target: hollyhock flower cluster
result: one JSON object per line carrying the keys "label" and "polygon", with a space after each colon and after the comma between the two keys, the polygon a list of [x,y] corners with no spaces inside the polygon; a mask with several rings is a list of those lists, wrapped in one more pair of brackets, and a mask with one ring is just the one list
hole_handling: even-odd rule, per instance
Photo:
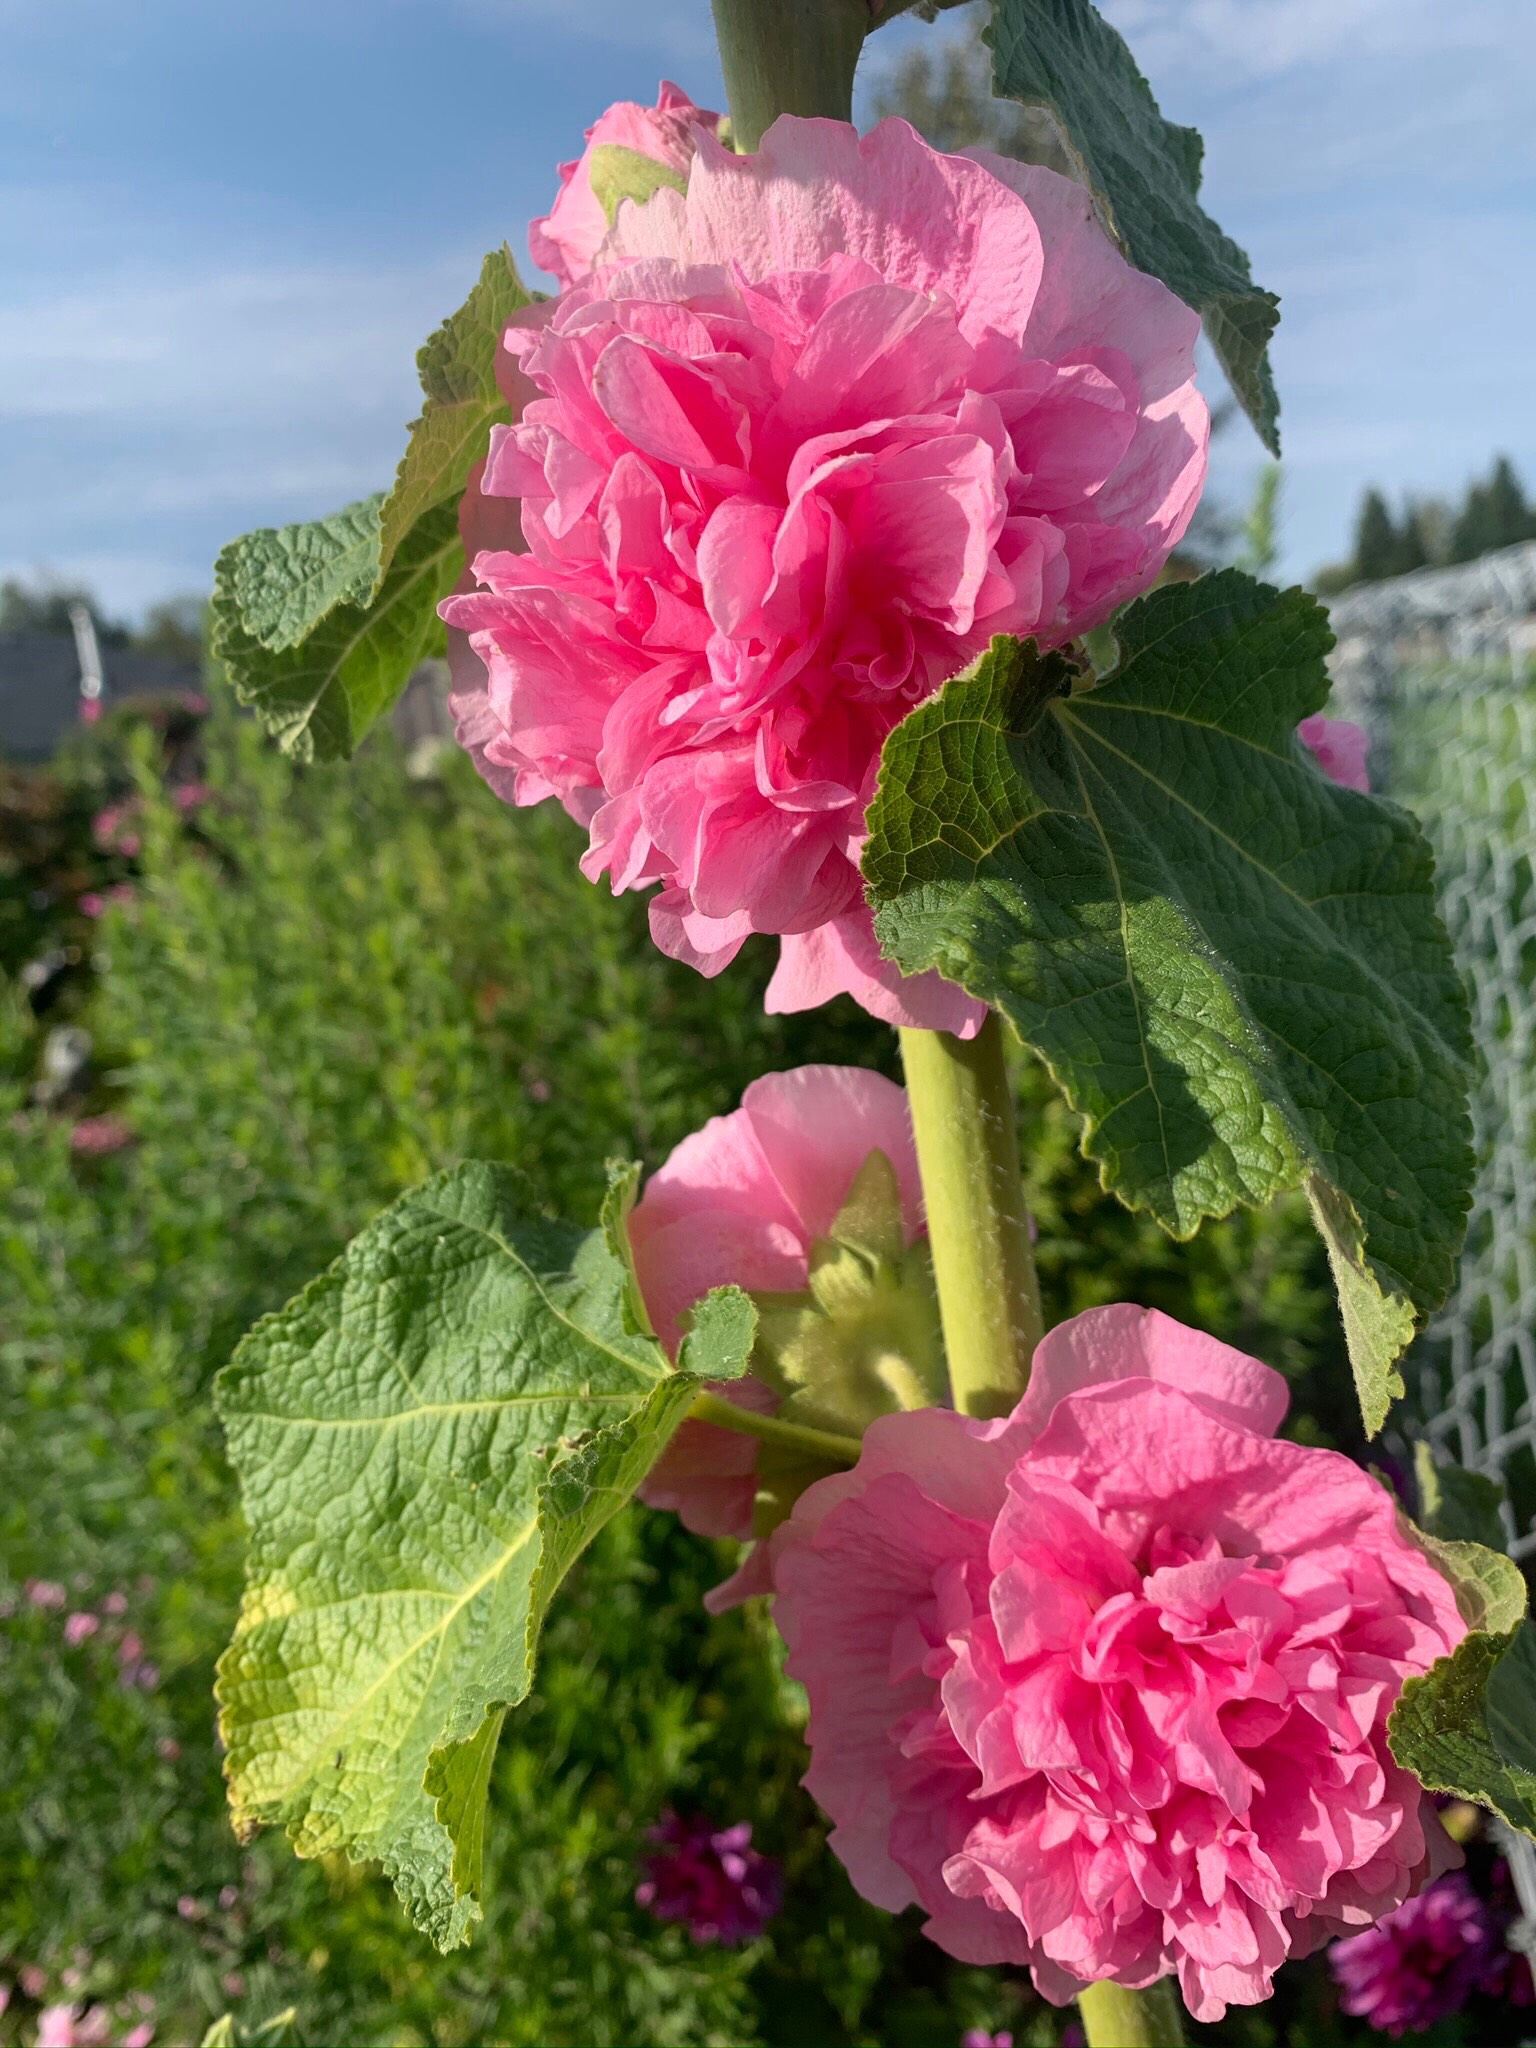
{"label": "hollyhock flower cluster", "polygon": [[[811,1245],[828,1232],[860,1168],[875,1149],[884,1153],[896,1171],[908,1243],[924,1234],[921,1193],[906,1091],[876,1072],[820,1064],[761,1077],[748,1086],[739,1108],[686,1137],[649,1181],[628,1223],[636,1274],[652,1324],[671,1356],[677,1356],[684,1312],[716,1286],[733,1283],[749,1290],[797,1292],[806,1287]],[[700,1535],[746,1539],[753,1533],[757,1440],[703,1422],[685,1421],[639,1491],[647,1505],[677,1512],[687,1527]],[[778,1406],[772,1391],[751,1376],[716,1388],[726,1397],[764,1413]]]}
{"label": "hollyhock flower cluster", "polygon": [[1267,1367],[1158,1313],[1122,1306],[1086,1312],[1046,1336],[1027,1392],[1010,1417],[990,1424],[934,1409],[873,1422],[857,1468],[811,1486],[770,1542],[777,1617],[810,1700],[811,1791],[835,1822],[831,1842],[864,1896],[892,1911],[919,1902],[938,1944],[966,1962],[1028,1965],[1042,1994],[1059,2004],[1099,1978],[1139,1988],[1175,1971],[1188,2009],[1202,2022],[1267,1996],[1282,1960],[1378,1919],[1459,1858],[1416,1779],[1391,1759],[1384,1724],[1404,1680],[1453,1648],[1466,1631],[1447,1581],[1401,1532],[1390,1495],[1344,1456],[1273,1439],[1287,1403],[1283,1380]]}
{"label": "hollyhock flower cluster", "polygon": [[[475,585],[441,607],[470,652],[454,702],[462,739],[497,792],[521,804],[555,796],[590,831],[583,871],[618,890],[653,886],[652,933],[663,950],[713,975],[755,931],[782,937],[768,1008],[805,1009],[844,989],[886,1021],[975,1031],[983,1011],[935,974],[905,979],[879,957],[857,867],[882,744],[899,719],[1005,631],[1060,646],[1152,582],[1190,520],[1204,475],[1209,417],[1192,379],[1197,316],[1121,258],[1081,188],[1049,171],[991,155],[943,156],[897,119],[861,138],[846,124],[781,117],[754,156],[734,157],[697,123],[686,189],[619,206],[613,227],[557,302],[516,317],[503,339],[521,377],[521,420],[496,430],[463,512]],[[486,508],[517,503],[523,551],[489,542]]]}
{"label": "hollyhock flower cluster", "polygon": [[1496,1915],[1459,1871],[1443,1878],[1363,1932],[1333,1945],[1328,1961],[1341,1989],[1342,2010],[1393,2036],[1421,2032],[1460,2010],[1475,1992],[1501,1990],[1510,1958]]}
{"label": "hollyhock flower cluster", "polygon": [[1314,755],[1322,772],[1339,785],[1369,794],[1370,784],[1367,766],[1370,739],[1361,727],[1349,721],[1331,719],[1317,713],[1302,721],[1298,728],[1298,736]]}
{"label": "hollyhock flower cluster", "polygon": [[756,1939],[779,1910],[782,1894],[781,1874],[773,1861],[751,1850],[751,1825],[745,1821],[720,1830],[704,1816],[683,1818],[669,1812],[648,1834],[657,1847],[645,1860],[646,1876],[636,1890],[636,1901],[659,1920],[684,1921],[694,1942],[735,1947]]}

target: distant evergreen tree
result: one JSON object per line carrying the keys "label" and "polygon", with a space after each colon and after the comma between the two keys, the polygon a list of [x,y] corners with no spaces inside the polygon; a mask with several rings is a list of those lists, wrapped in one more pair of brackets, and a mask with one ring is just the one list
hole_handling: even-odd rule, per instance
{"label": "distant evergreen tree", "polygon": [[1366,582],[1382,580],[1398,574],[1403,542],[1384,497],[1378,489],[1370,488],[1364,496],[1357,519],[1353,557],[1355,580]]}
{"label": "distant evergreen tree", "polygon": [[1536,536],[1536,511],[1525,499],[1520,481],[1509,458],[1501,455],[1496,462],[1487,487],[1490,529],[1498,535],[1492,544],[1497,547],[1513,545]]}
{"label": "distant evergreen tree", "polygon": [[1470,561],[1493,551],[1536,536],[1536,515],[1526,501],[1520,481],[1508,457],[1499,456],[1486,483],[1473,483],[1453,524],[1449,559],[1458,562]]}
{"label": "distant evergreen tree", "polygon": [[1432,559],[1419,519],[1416,507],[1410,502],[1406,510],[1398,533],[1394,574],[1406,574],[1429,565]]}
{"label": "distant evergreen tree", "polygon": [[877,76],[871,109],[876,119],[894,115],[904,118],[937,149],[950,152],[981,146],[1026,162],[1040,163],[1070,177],[1074,173],[1057,125],[1045,110],[998,99],[992,93],[990,50],[980,40],[982,21],[978,15],[970,21],[969,32],[936,42],[936,46],[914,44]]}

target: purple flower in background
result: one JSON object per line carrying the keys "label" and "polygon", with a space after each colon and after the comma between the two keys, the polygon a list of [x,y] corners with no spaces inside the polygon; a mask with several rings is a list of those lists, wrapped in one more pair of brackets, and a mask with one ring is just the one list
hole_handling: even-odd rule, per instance
{"label": "purple flower in background", "polygon": [[1502,1980],[1506,1952],[1497,1918],[1461,1872],[1442,1878],[1360,1934],[1335,1943],[1329,1952],[1330,1965],[1341,1988],[1343,2010],[1394,2036],[1421,2032],[1460,2009],[1476,1990],[1493,1988]]}
{"label": "purple flower in background", "polygon": [[992,2033],[980,2028],[973,2028],[965,2031],[961,2038],[961,2048],[1013,2048],[1013,2036],[1011,2032],[1003,2031]]}
{"label": "purple flower in background", "polygon": [[647,1834],[658,1846],[644,1861],[646,1876],[635,1892],[636,1901],[660,1920],[684,1920],[695,1942],[739,1946],[759,1935],[779,1909],[782,1879],[775,1863],[751,1850],[751,1828],[748,1822],[717,1830],[706,1817],[683,1818],[668,1812]]}

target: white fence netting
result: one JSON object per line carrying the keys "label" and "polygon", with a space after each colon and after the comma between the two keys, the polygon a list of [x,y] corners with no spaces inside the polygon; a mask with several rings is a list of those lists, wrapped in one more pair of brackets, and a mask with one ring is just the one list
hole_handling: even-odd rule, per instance
{"label": "white fence netting", "polygon": [[1479,1068],[1473,1111],[1479,1173],[1457,1288],[1416,1347],[1409,1380],[1424,1429],[1458,1462],[1502,1480],[1509,1492],[1506,1527],[1512,1555],[1536,1558],[1536,884],[1536,544],[1524,544],[1458,568],[1420,572],[1346,594],[1334,602],[1334,710],[1361,723],[1370,735],[1373,785],[1416,811],[1434,844],[1441,903],[1471,995]]}

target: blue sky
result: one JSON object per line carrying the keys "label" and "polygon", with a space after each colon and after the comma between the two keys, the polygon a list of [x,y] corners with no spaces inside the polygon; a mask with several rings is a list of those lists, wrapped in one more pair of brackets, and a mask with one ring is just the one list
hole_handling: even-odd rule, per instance
{"label": "blue sky", "polygon": [[[522,238],[588,121],[613,98],[648,97],[667,74],[708,102],[720,90],[705,0],[136,0],[0,0],[6,63],[0,85],[0,572],[48,570],[93,582],[111,608],[133,613],[160,596],[206,587],[219,543],[249,526],[311,516],[387,483],[415,405],[414,348],[465,292],[487,247]],[[1536,4],[1531,0],[1108,0],[1169,114],[1205,132],[1207,203],[1286,302],[1276,354],[1286,437],[1284,568],[1298,574],[1342,551],[1362,486],[1454,491],[1504,448],[1536,490],[1536,120]],[[1218,451],[1217,488],[1236,501],[1250,490],[1261,456],[1245,428],[1233,427]],[[909,38],[947,33],[913,21],[879,32],[865,69]]]}

